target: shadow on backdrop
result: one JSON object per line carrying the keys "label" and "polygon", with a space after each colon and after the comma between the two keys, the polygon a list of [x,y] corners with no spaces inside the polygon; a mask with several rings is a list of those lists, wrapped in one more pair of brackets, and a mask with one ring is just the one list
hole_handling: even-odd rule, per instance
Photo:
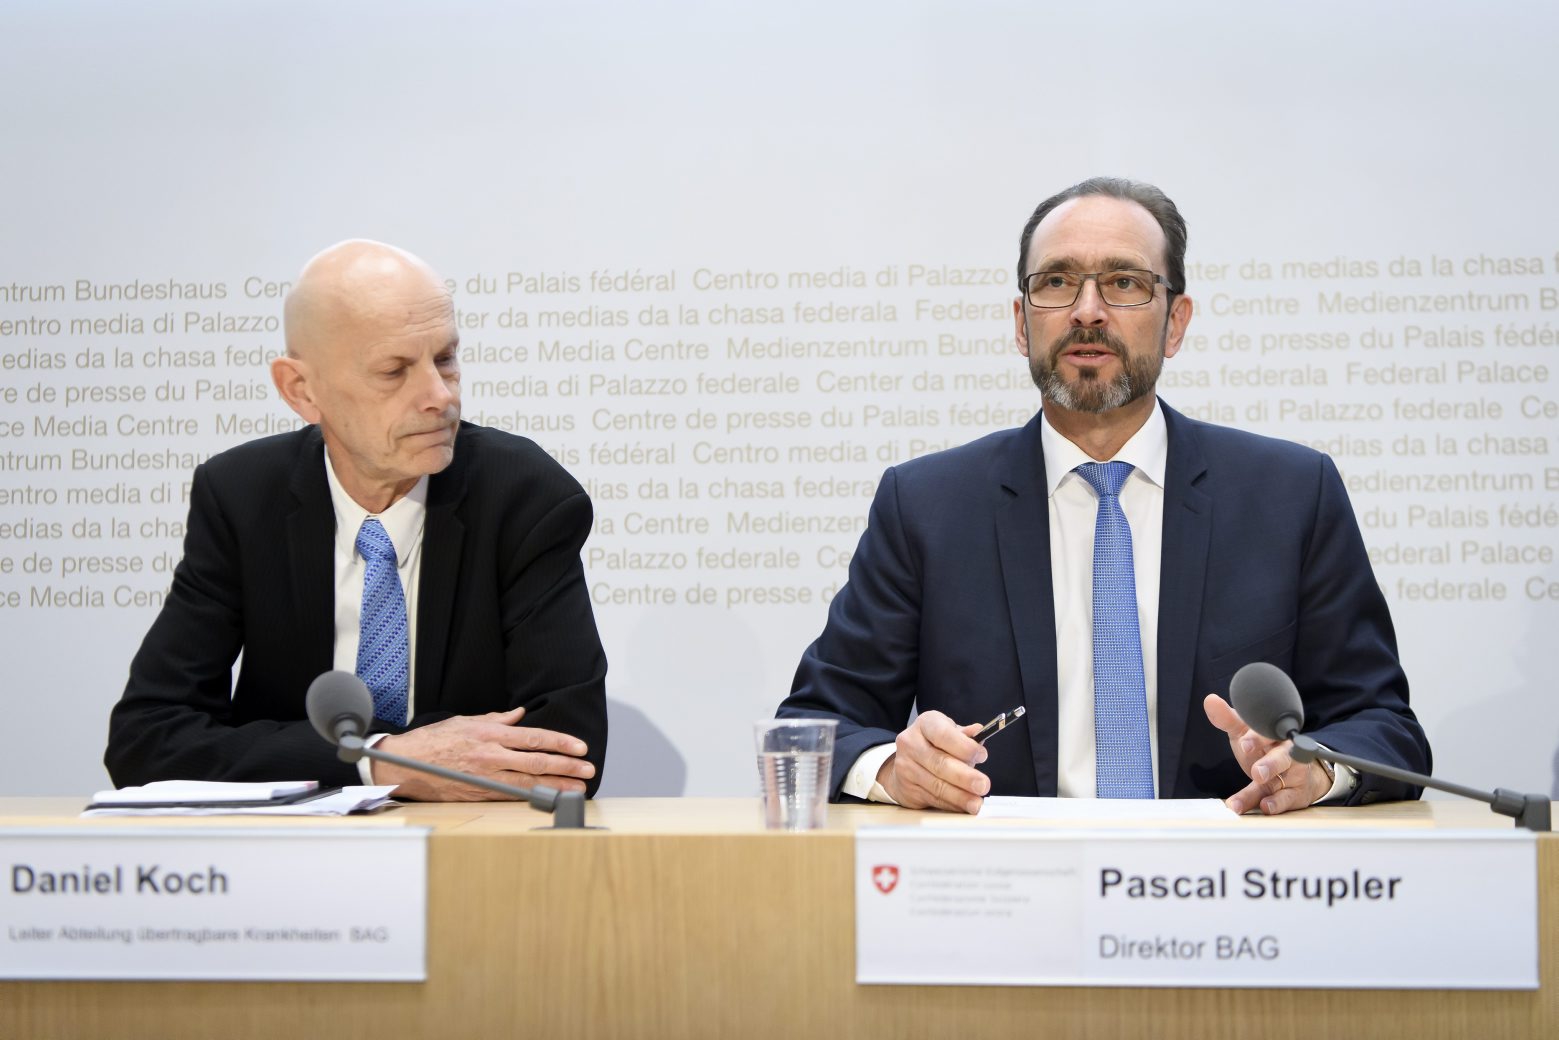
{"label": "shadow on backdrop", "polygon": [[683,795],[686,789],[687,769],[685,760],[669,738],[640,710],[626,703],[608,698],[608,747],[603,780],[598,792],[599,797],[670,797]]}
{"label": "shadow on backdrop", "polygon": [[1551,787],[1551,798],[1559,800],[1559,748],[1556,748],[1553,763],[1553,775]]}

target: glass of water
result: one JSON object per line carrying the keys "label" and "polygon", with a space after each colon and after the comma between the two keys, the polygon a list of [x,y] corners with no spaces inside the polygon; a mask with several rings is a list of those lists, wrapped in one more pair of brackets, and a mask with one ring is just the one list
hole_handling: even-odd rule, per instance
{"label": "glass of water", "polygon": [[837,720],[788,718],[761,721],[755,724],[755,739],[765,824],[768,829],[800,830],[816,829],[825,826],[831,771],[831,764]]}

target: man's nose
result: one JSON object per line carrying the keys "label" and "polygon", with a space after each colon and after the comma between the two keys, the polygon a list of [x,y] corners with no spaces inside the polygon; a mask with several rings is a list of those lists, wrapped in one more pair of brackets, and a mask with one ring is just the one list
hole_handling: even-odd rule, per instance
{"label": "man's nose", "polygon": [[431,361],[419,367],[417,388],[420,407],[427,411],[442,412],[457,398],[456,392],[446,377],[447,373],[441,369],[437,363]]}
{"label": "man's nose", "polygon": [[1070,314],[1070,325],[1077,327],[1096,327],[1106,325],[1108,318],[1108,308],[1105,304],[1099,291],[1096,277],[1084,280]]}

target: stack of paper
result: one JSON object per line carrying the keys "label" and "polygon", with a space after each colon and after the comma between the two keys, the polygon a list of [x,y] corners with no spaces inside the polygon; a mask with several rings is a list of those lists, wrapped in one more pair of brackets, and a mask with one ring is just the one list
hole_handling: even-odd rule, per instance
{"label": "stack of paper", "polygon": [[294,801],[320,789],[317,781],[247,782],[219,782],[171,780],[113,790],[99,791],[92,798],[93,805],[157,807],[173,804],[196,805],[226,805]]}
{"label": "stack of paper", "polygon": [[389,804],[393,786],[353,786],[336,789],[321,789],[316,781],[247,783],[184,781],[161,781],[139,787],[97,792],[82,816],[258,814],[262,815],[331,816],[374,811]]}

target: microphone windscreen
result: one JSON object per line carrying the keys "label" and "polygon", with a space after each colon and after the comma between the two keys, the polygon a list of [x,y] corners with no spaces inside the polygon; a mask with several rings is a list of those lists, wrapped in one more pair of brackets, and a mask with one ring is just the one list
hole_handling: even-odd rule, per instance
{"label": "microphone windscreen", "polygon": [[1285,739],[1304,726],[1304,712],[1300,696],[1291,678],[1279,668],[1267,662],[1251,662],[1240,668],[1230,682],[1230,698],[1234,707],[1246,724],[1263,736],[1274,740]]}
{"label": "microphone windscreen", "polygon": [[340,722],[349,721],[355,724],[356,734],[367,734],[373,711],[372,695],[360,678],[351,672],[333,670],[321,674],[311,684],[306,695],[306,707],[309,719],[318,733],[333,746],[340,740]]}

